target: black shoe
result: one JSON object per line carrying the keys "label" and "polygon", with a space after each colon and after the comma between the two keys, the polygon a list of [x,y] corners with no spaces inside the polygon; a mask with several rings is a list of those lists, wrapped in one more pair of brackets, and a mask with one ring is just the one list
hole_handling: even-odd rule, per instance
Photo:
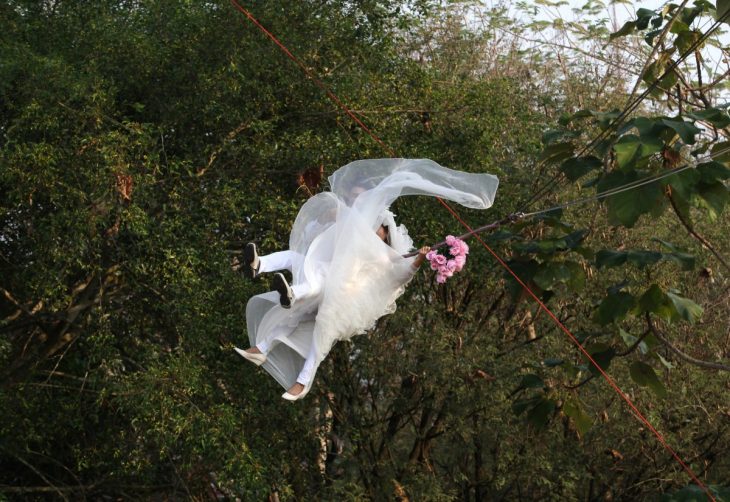
{"label": "black shoe", "polygon": [[280,303],[282,307],[287,309],[291,308],[291,306],[293,299],[293,293],[288,283],[284,277],[282,273],[276,273],[273,278],[272,285],[274,290],[280,294]]}
{"label": "black shoe", "polygon": [[248,243],[245,248],[243,254],[243,262],[242,273],[250,279],[255,279],[259,275],[260,263],[255,244],[253,243]]}

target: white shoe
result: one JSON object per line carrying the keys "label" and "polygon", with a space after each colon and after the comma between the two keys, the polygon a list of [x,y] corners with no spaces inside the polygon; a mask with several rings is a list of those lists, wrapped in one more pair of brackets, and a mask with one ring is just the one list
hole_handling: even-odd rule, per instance
{"label": "white shoe", "polygon": [[234,349],[236,352],[247,360],[253,363],[258,366],[262,365],[266,360],[266,355],[261,353],[250,353],[240,348],[234,347]]}
{"label": "white shoe", "polygon": [[260,261],[257,252],[256,245],[253,243],[248,243],[244,249],[243,257],[244,265],[242,272],[250,279],[255,279],[259,275]]}
{"label": "white shoe", "polygon": [[275,273],[272,282],[272,286],[274,290],[278,292],[280,296],[280,304],[283,308],[287,309],[291,308],[291,306],[293,299],[293,293],[291,288],[288,283],[284,277],[282,273]]}
{"label": "white shoe", "polygon": [[289,401],[295,401],[303,398],[309,391],[311,387],[311,384],[309,387],[305,386],[305,388],[299,394],[295,395],[289,393],[288,391],[283,394],[282,393],[282,398]]}

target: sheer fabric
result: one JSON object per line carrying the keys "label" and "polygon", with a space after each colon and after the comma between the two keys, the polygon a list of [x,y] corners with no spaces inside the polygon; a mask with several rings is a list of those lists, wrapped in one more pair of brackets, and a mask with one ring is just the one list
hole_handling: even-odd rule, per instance
{"label": "sheer fabric", "polygon": [[[438,196],[471,208],[486,209],[492,205],[498,184],[496,176],[453,171],[427,159],[372,159],[353,162],[337,170],[329,179],[331,191],[315,195],[302,206],[294,223],[290,237],[292,286],[306,285],[305,290],[317,292],[295,299],[290,310],[280,307],[277,292],[270,292],[250,298],[246,310],[248,334],[251,346],[261,344],[267,348],[267,360],[262,366],[286,389],[294,384],[311,349],[316,356],[310,382],[303,382],[307,388],[311,385],[316,369],[335,343],[365,332],[382,316],[395,310],[395,301],[403,292],[414,271],[411,258],[402,258],[414,245],[404,225],[397,226],[388,206],[401,195],[419,195]],[[390,246],[382,241],[374,232],[382,224],[389,228]]]}

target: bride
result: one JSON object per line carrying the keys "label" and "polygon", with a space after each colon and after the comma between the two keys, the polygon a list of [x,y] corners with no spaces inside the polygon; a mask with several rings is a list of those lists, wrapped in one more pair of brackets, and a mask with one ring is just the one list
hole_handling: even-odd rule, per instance
{"label": "bride", "polygon": [[320,193],[309,199],[299,211],[290,235],[289,250],[259,257],[254,243],[247,245],[243,259],[243,272],[252,279],[264,272],[289,269],[292,274],[291,286],[280,272],[272,280],[274,291],[255,296],[248,301],[246,313],[250,349],[235,349],[241,356],[263,368],[287,390],[282,397],[289,400],[301,399],[310,390],[317,368],[335,343],[365,332],[382,316],[395,311],[395,301],[422,262],[429,248],[422,247],[415,258],[403,258],[414,246],[404,225],[397,226],[388,206],[401,195],[427,195],[441,197],[471,208],[484,209],[492,205],[498,182],[496,176],[453,171],[427,159],[372,159],[352,162],[336,171],[329,179],[331,191]]}

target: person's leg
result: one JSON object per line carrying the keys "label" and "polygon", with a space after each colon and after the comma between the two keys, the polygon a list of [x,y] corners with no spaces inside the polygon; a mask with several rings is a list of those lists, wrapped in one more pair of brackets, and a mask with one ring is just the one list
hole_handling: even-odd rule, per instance
{"label": "person's leg", "polygon": [[287,390],[287,393],[293,396],[297,396],[310,386],[314,377],[315,371],[315,367],[316,353],[314,345],[312,343],[307,357],[294,385]]}
{"label": "person's leg", "polygon": [[291,308],[292,304],[297,300],[301,300],[309,295],[318,294],[319,288],[313,288],[309,283],[302,283],[291,286],[286,280],[282,273],[275,273],[272,282],[272,289],[280,294],[280,305],[284,308]]}
{"label": "person's leg", "polygon": [[283,270],[287,270],[291,271],[292,267],[293,252],[288,250],[277,252],[267,255],[258,257],[259,261],[259,265],[257,273],[262,273]]}
{"label": "person's leg", "polygon": [[307,296],[313,292],[311,286],[306,283],[302,283],[291,286],[292,291],[294,300],[303,298]]}
{"label": "person's leg", "polygon": [[269,350],[269,344],[265,341],[261,341],[263,342],[260,342],[254,346],[246,350],[246,352],[257,354],[267,354]]}

